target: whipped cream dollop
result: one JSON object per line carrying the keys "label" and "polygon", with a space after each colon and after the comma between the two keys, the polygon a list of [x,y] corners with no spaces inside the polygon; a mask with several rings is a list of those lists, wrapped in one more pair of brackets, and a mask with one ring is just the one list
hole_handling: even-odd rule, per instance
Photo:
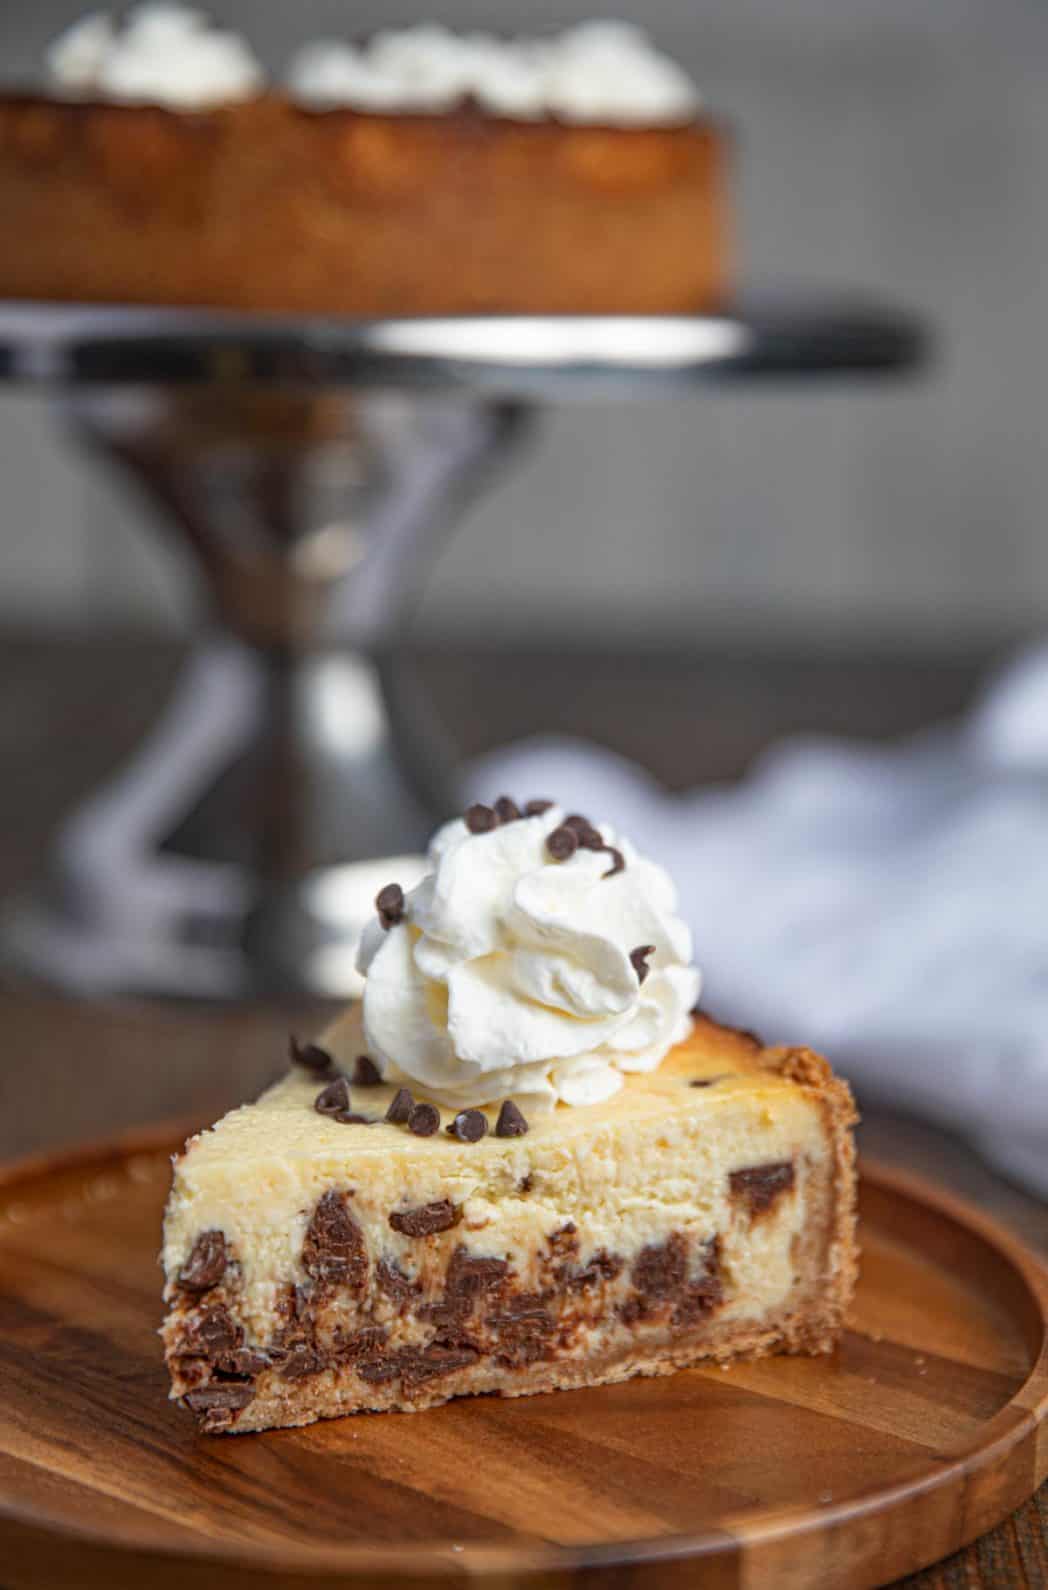
{"label": "whipped cream dollop", "polygon": [[700,985],[688,927],[676,914],[676,894],[669,875],[604,826],[597,830],[606,849],[579,847],[566,860],[556,860],[548,842],[566,819],[556,805],[542,813],[504,822],[486,832],[473,832],[462,819],[440,828],[429,849],[427,875],[406,895],[400,920],[369,923],[360,946],[359,969],[364,974],[363,1021],[368,1050],[388,1081],[409,1085],[425,1097],[458,1109],[514,1096],[537,1108],[600,1103],[621,1089],[624,1073],[652,1071],[689,1032]]}
{"label": "whipped cream dollop", "polygon": [[700,102],[696,87],[678,64],[657,50],[643,30],[624,22],[596,21],[575,26],[555,37],[503,39],[481,32],[457,34],[436,23],[379,32],[361,46],[338,40],[320,40],[307,45],[293,60],[288,77],[289,92],[299,103],[316,110],[343,107],[373,111],[442,112],[470,100],[495,115],[524,120],[553,116],[568,122],[623,125],[672,123],[690,119]]}
{"label": "whipped cream dollop", "polygon": [[179,110],[202,110],[253,96],[263,87],[264,73],[248,45],[239,35],[212,27],[205,14],[185,6],[157,1],[134,7],[120,26],[105,11],[85,15],[54,42],[47,53],[47,71],[52,84],[64,92],[132,103],[156,104]]}

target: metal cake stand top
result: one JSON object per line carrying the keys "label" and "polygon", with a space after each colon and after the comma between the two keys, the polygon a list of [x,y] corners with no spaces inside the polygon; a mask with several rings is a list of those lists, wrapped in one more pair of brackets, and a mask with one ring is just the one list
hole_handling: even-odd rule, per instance
{"label": "metal cake stand top", "polygon": [[208,383],[439,390],[492,398],[557,400],[675,395],[706,384],[757,378],[805,378],[861,374],[899,374],[919,366],[927,350],[926,332],[915,316],[858,299],[780,299],[744,300],[717,313],[692,316],[475,316],[340,320],[199,310],[14,303],[0,304],[0,379],[66,385],[185,384]]}

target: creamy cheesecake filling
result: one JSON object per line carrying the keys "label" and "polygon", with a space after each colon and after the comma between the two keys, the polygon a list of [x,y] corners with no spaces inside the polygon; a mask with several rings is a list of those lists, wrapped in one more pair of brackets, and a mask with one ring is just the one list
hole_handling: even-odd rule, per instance
{"label": "creamy cheesecake filling", "polygon": [[[835,1173],[817,1101],[780,1079],[724,1068],[707,1087],[692,1088],[694,1065],[675,1059],[656,1076],[630,1078],[630,1101],[612,1100],[597,1124],[583,1111],[562,1111],[521,1139],[462,1147],[444,1137],[408,1141],[391,1125],[342,1127],[313,1111],[314,1080],[292,1076],[194,1142],[179,1164],[165,1226],[164,1261],[170,1310],[164,1333],[176,1396],[185,1396],[211,1429],[237,1414],[237,1429],[272,1421],[272,1411],[307,1381],[341,1386],[354,1406],[437,1393],[448,1377],[532,1372],[534,1366],[621,1358],[631,1351],[787,1317],[814,1278],[798,1261],[798,1247]],[[368,1109],[379,1115],[393,1091],[368,1088]]]}

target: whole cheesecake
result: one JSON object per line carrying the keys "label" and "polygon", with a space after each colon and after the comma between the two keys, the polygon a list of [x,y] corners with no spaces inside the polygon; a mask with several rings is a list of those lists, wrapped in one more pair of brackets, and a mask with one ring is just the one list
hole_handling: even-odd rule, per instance
{"label": "whole cheesecake", "polygon": [[775,1352],[828,1352],[836,1341],[857,1275],[852,1097],[823,1060],[805,1049],[773,1048],[688,1009],[699,983],[667,877],[612,832],[542,803],[530,813],[505,800],[445,827],[433,842],[430,874],[406,899],[395,884],[383,891],[362,954],[366,996],[316,1045],[293,1045],[291,1074],[190,1142],[177,1162],[163,1233],[168,1314],[163,1333],[173,1392],[209,1432],[248,1432],[364,1410],[416,1410],[479,1391],[513,1396],[668,1372],[696,1362]]}
{"label": "whole cheesecake", "polygon": [[552,40],[508,42],[423,28],[379,36],[370,45],[328,44],[307,48],[284,86],[268,85],[244,42],[208,29],[197,14],[159,5],[139,8],[121,31],[95,14],[54,47],[47,85],[0,96],[0,297],[142,303],[364,316],[492,312],[657,313],[708,310],[725,297],[729,281],[725,134],[705,113],[680,70],[624,25],[594,24]]}

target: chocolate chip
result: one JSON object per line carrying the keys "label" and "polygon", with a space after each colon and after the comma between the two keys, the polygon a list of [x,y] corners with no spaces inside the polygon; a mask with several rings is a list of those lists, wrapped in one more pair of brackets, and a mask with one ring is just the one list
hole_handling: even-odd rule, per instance
{"label": "chocolate chip", "polygon": [[630,961],[637,975],[639,983],[643,984],[650,970],[647,963],[648,959],[655,951],[655,945],[643,945],[637,947],[630,952]]}
{"label": "chocolate chip", "polygon": [[292,1063],[318,1075],[333,1075],[336,1070],[336,1064],[331,1054],[320,1046],[312,1043],[302,1043],[293,1035],[289,1035],[289,1057]]}
{"label": "chocolate chip", "polygon": [[339,1110],[334,1114],[333,1119],[342,1124],[376,1124],[378,1117],[370,1116],[351,1110]]}
{"label": "chocolate chip", "polygon": [[488,1131],[487,1117],[479,1109],[467,1109],[457,1113],[447,1129],[448,1133],[461,1141],[473,1143],[479,1141]]}
{"label": "chocolate chip", "polygon": [[366,1054],[357,1055],[352,1076],[352,1082],[355,1086],[370,1087],[380,1085],[382,1081],[382,1076],[374,1061]]}
{"label": "chocolate chip", "polygon": [[512,799],[506,796],[501,796],[494,802],[494,810],[500,824],[505,824],[518,820],[521,816],[520,809]]}
{"label": "chocolate chip", "polygon": [[197,1236],[190,1254],[178,1273],[177,1285],[187,1291],[204,1292],[216,1286],[223,1278],[227,1269],[228,1256],[223,1233],[216,1229],[209,1229]]}
{"label": "chocolate chip", "polygon": [[524,815],[527,817],[539,816],[543,815],[553,807],[554,803],[553,801],[541,799],[532,799],[526,802],[524,809]]}
{"label": "chocolate chip", "polygon": [[402,1125],[407,1123],[413,1111],[414,1103],[413,1096],[407,1088],[400,1087],[389,1104],[385,1118],[391,1124]]}
{"label": "chocolate chip", "polygon": [[403,891],[399,884],[391,883],[380,890],[375,899],[375,904],[382,927],[387,930],[403,921],[405,901]]}
{"label": "chocolate chip", "polygon": [[565,861],[575,854],[579,843],[577,833],[566,825],[561,825],[547,837],[546,846],[548,852],[554,861],[560,862]]}
{"label": "chocolate chip", "polygon": [[642,1248],[632,1267],[631,1276],[633,1284],[647,1299],[662,1299],[672,1296],[682,1288],[687,1278],[687,1246],[684,1238],[679,1232],[672,1232],[663,1243],[648,1245]]}
{"label": "chocolate chip", "polygon": [[361,1292],[367,1284],[369,1266],[366,1245],[362,1232],[348,1209],[348,1195],[331,1189],[322,1196],[315,1209],[306,1233],[302,1249],[302,1264],[308,1276],[316,1282],[346,1287]]}
{"label": "chocolate chip", "polygon": [[389,1223],[394,1230],[413,1238],[424,1237],[444,1231],[456,1225],[461,1217],[461,1211],[448,1199],[441,1199],[412,1209],[390,1212]]}
{"label": "chocolate chip", "polygon": [[580,834],[589,831],[593,831],[593,826],[588,818],[578,813],[574,813],[567,816],[564,820],[564,826],[570,828]]}
{"label": "chocolate chip", "polygon": [[348,1111],[351,1107],[351,1099],[348,1081],[345,1076],[341,1076],[324,1087],[314,1100],[314,1108],[319,1114],[335,1116],[341,1111]]}
{"label": "chocolate chip", "polygon": [[468,830],[474,834],[478,834],[490,831],[496,828],[499,820],[494,809],[481,803],[475,803],[468,808],[464,816],[464,820]]}
{"label": "chocolate chip", "polygon": [[495,1127],[495,1136],[502,1138],[509,1138],[518,1137],[526,1134],[529,1128],[526,1119],[517,1105],[511,1100],[507,1099],[502,1103]]}
{"label": "chocolate chip", "polygon": [[601,846],[612,858],[612,865],[603,875],[605,879],[625,870],[625,859],[621,851],[612,846],[605,845]]}
{"label": "chocolate chip", "polygon": [[422,1137],[429,1137],[438,1131],[440,1124],[440,1114],[436,1107],[427,1103],[418,1103],[413,1106],[407,1122],[408,1128],[413,1134]]}
{"label": "chocolate chip", "polygon": [[704,1078],[696,1078],[691,1080],[688,1085],[692,1088],[705,1088],[713,1085],[723,1079],[720,1075]]}

